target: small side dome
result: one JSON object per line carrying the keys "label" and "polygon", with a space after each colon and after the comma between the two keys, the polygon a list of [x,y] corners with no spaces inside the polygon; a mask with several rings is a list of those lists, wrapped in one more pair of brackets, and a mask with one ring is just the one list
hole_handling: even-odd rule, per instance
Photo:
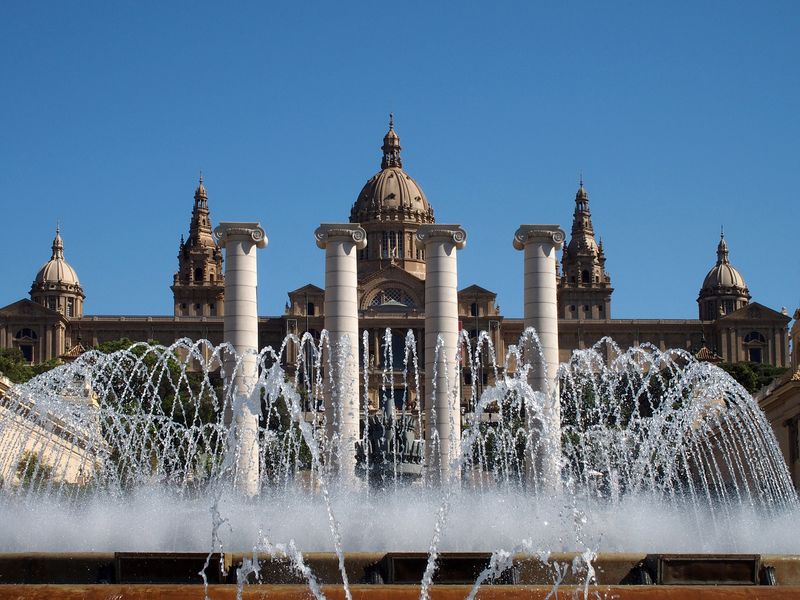
{"label": "small side dome", "polygon": [[717,262],[710,270],[703,281],[702,290],[714,291],[725,290],[733,290],[747,292],[747,287],[744,279],[740,272],[730,263],[728,246],[722,233],[721,237],[717,250]]}
{"label": "small side dome", "polygon": [[64,259],[63,242],[60,233],[60,229],[58,226],[56,230],[56,235],[52,245],[52,255],[50,260],[41,267],[36,276],[34,281],[34,285],[57,284],[64,286],[69,286],[80,287],[80,283],[76,272],[72,266]]}
{"label": "small side dome", "polygon": [[742,274],[730,263],[728,245],[724,238],[724,234],[722,231],[717,250],[717,262],[710,270],[705,277],[698,298],[700,320],[714,320],[747,306],[751,297]]}

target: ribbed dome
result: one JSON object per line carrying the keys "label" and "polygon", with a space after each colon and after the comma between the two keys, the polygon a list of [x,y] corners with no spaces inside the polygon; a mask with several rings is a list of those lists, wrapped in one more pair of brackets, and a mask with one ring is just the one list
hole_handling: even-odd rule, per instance
{"label": "ribbed dome", "polygon": [[720,288],[738,288],[744,290],[746,289],[746,284],[742,276],[737,269],[729,264],[717,264],[709,271],[704,280],[703,285],[703,289],[714,290]]}
{"label": "ribbed dome", "polygon": [[424,193],[419,186],[402,168],[400,139],[393,127],[393,123],[390,119],[390,128],[384,139],[381,170],[365,184],[351,210],[350,222],[366,223],[372,221],[409,221],[421,223],[434,223],[433,211]]}
{"label": "ribbed dome", "polygon": [[375,220],[397,220],[396,216],[399,212],[404,216],[423,223],[433,222],[433,212],[424,193],[415,181],[399,167],[391,167],[381,171],[371,178],[362,189],[351,211],[351,219],[355,222],[363,222]]}
{"label": "ribbed dome", "polygon": [[703,282],[701,292],[706,291],[710,292],[728,289],[740,291],[747,293],[747,287],[743,277],[735,267],[730,264],[728,246],[722,233],[717,250],[717,263],[708,273]]}
{"label": "ribbed dome", "polygon": [[46,284],[60,284],[66,286],[80,286],[77,274],[70,264],[64,259],[63,248],[63,243],[58,227],[56,231],[56,236],[53,242],[51,259],[41,267],[36,276],[34,282],[35,285]]}
{"label": "ribbed dome", "polygon": [[36,276],[35,280],[35,284],[58,283],[65,285],[80,285],[76,272],[64,259],[52,259],[42,266]]}

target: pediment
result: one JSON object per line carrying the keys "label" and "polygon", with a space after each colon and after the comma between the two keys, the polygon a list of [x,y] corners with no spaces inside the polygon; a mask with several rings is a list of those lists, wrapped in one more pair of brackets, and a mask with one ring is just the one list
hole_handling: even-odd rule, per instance
{"label": "pediment", "polygon": [[757,302],[752,302],[747,305],[729,314],[719,318],[718,321],[766,321],[779,322],[784,326],[790,321],[790,317],[763,305]]}
{"label": "pediment", "polygon": [[473,284],[459,291],[458,292],[458,296],[473,297],[477,296],[480,297],[489,297],[493,299],[497,297],[496,293],[486,289],[476,284]]}
{"label": "pediment", "polygon": [[64,320],[64,317],[59,312],[49,309],[42,305],[34,302],[28,299],[22,299],[0,309],[0,316],[8,318],[13,317],[55,317]]}
{"label": "pediment", "polygon": [[308,294],[309,295],[324,295],[324,289],[323,289],[316,285],[310,283],[303,286],[292,291],[288,292],[288,296],[292,298],[298,295]]}
{"label": "pediment", "polygon": [[398,306],[420,310],[424,307],[424,298],[425,286],[424,281],[400,268],[392,266],[386,269],[370,273],[359,282],[359,304],[362,310],[374,305],[376,295],[381,295],[381,302],[383,306],[388,306],[393,301],[397,302]]}

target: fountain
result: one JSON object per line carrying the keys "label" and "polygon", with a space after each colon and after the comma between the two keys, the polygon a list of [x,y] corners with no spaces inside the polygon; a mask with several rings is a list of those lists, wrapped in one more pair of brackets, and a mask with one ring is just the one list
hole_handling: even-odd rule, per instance
{"label": "fountain", "polygon": [[[776,565],[780,583],[800,583],[780,554],[797,554],[798,500],[770,427],[750,395],[722,371],[680,350],[664,351],[648,346],[623,350],[607,339],[558,366],[553,256],[564,234],[555,226],[521,225],[513,244],[525,253],[525,329],[519,344],[498,358],[486,332],[473,339],[456,328],[456,253],[467,237],[458,225],[421,226],[427,261],[425,369],[420,372],[414,336],[408,332],[399,380],[406,400],[396,407],[393,389],[382,390],[382,414],[359,413],[355,251],[364,245],[364,232],[357,225],[326,224],[316,231],[317,244],[326,251],[326,330],[320,338],[288,336],[280,347],[257,350],[255,332],[255,250],[267,241],[256,223],[222,223],[216,233],[227,251],[225,344],[180,340],[168,347],[142,344],[108,355],[95,351],[11,390],[0,405],[0,473],[2,477],[0,547],[5,553],[91,552],[92,581],[126,581],[121,573],[161,571],[136,552],[170,553],[174,570],[202,571],[205,582],[238,581],[240,595],[246,582],[306,582],[315,598],[334,593],[322,584],[339,583],[346,598],[357,583],[417,581],[413,593],[427,598],[440,582],[474,583],[461,594],[473,597],[482,583],[546,583],[546,591],[567,583],[603,583],[675,581],[705,560],[729,576],[736,570],[769,580]],[[482,391],[461,389],[460,367],[481,362],[494,371],[496,384]],[[289,348],[310,359],[294,370],[286,368]],[[465,390],[475,399],[471,412],[462,416],[458,408]],[[688,563],[661,554],[697,553]],[[9,568],[1,555],[0,581],[9,581]],[[757,558],[718,557],[745,552],[760,554]],[[398,380],[388,365],[390,386]],[[423,402],[407,403],[412,393]]]}

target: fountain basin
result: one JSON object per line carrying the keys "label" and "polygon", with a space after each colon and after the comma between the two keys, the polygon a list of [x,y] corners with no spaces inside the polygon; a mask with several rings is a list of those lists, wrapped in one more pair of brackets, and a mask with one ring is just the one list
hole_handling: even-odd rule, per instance
{"label": "fountain basin", "polygon": [[[800,587],[718,586],[590,586],[585,590],[582,586],[562,586],[559,590],[559,598],[584,597],[584,590],[593,598],[617,598],[621,600],[743,600],[751,598],[766,600],[800,597]],[[75,600],[149,600],[153,599],[174,600],[195,600],[204,598],[205,591],[203,585],[141,585],[137,586],[113,585],[0,585],[0,598],[40,600],[62,599]],[[235,585],[215,585],[208,588],[207,597],[212,600],[257,599],[268,597],[275,600],[306,600],[309,596],[308,586],[294,585],[247,586],[239,596]],[[486,600],[524,598],[528,600],[546,600],[552,592],[552,586],[505,586],[481,588],[476,598]],[[419,586],[371,586],[356,585],[351,587],[352,599],[418,600],[420,592]],[[437,586],[430,590],[431,600],[463,600],[471,590],[470,586]],[[346,596],[342,587],[323,586],[322,591],[331,600],[345,600]]]}
{"label": "fountain basin", "polygon": [[[68,585],[90,588],[97,584],[108,590],[109,585],[134,587],[155,585],[192,586],[201,583],[199,573],[209,556],[202,553],[126,553],[0,553],[0,584],[27,586]],[[655,566],[658,559],[678,559],[698,565],[704,562],[747,559],[755,559],[757,580],[763,578],[765,567],[772,567],[778,588],[800,587],[800,555],[649,555],[641,553],[600,553],[592,563],[598,586],[642,587],[635,584],[638,568],[645,564],[657,582]],[[552,586],[554,582],[554,565],[570,565],[581,555],[577,553],[553,553],[546,557],[526,554],[514,555],[513,577],[504,577],[499,584],[486,585],[510,590],[520,586]],[[359,585],[376,581],[372,574],[376,565],[384,565],[391,558],[407,560],[404,575],[421,579],[426,557],[424,553],[363,553],[345,553],[345,567],[350,581]],[[444,553],[440,558],[440,580],[435,579],[433,590],[465,575],[467,581],[474,581],[489,557],[488,553]],[[253,585],[256,589],[300,585],[307,587],[301,577],[293,572],[286,560],[272,558],[267,555],[255,555],[261,565],[259,572],[262,583]],[[206,572],[209,584],[236,584],[236,571],[245,561],[254,559],[253,553],[229,553],[211,555]],[[342,584],[336,553],[306,553],[303,558],[321,584],[335,586]],[[566,586],[581,584],[586,572],[567,570],[560,583]],[[406,585],[373,584],[366,587],[377,589],[410,587]],[[764,591],[776,586],[761,585],[755,586],[739,585],[734,587],[755,587]],[[465,570],[470,560],[475,567],[469,574]],[[655,585],[645,586],[659,589],[672,586]],[[412,559],[422,560],[422,566],[416,565]],[[0,585],[0,594],[8,588]],[[463,566],[454,565],[459,560]],[[705,583],[714,584],[709,578]],[[416,566],[418,574],[412,572]]]}

